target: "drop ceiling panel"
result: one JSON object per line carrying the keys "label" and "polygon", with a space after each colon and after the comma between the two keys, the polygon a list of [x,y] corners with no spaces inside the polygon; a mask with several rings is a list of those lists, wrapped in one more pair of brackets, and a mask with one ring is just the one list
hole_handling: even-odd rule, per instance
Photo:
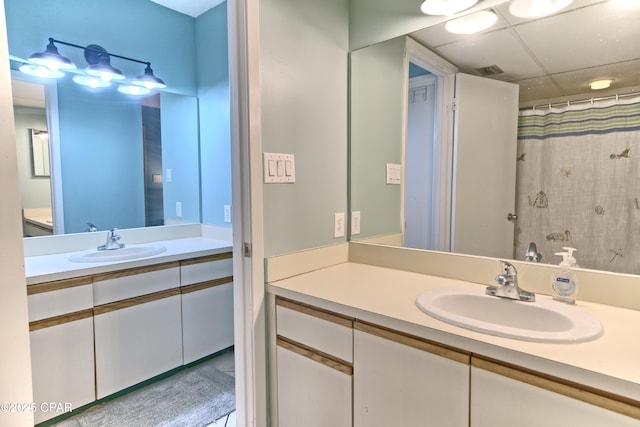
{"label": "drop ceiling panel", "polygon": [[531,52],[544,66],[551,73],[556,73],[592,67],[605,63],[614,63],[640,57],[640,43],[638,43],[638,26],[640,22],[640,7],[634,10],[624,10],[613,8],[611,1],[576,10],[570,13],[560,14],[513,27]]}
{"label": "drop ceiling panel", "polygon": [[519,99],[520,103],[536,100],[557,97],[560,89],[551,77],[547,76],[543,76],[535,78],[516,81],[520,86],[519,95]]}
{"label": "drop ceiling panel", "polygon": [[448,44],[435,49],[438,53],[456,65],[464,72],[475,74],[473,70],[477,68],[493,65],[497,65],[505,72],[491,77],[501,80],[510,81],[517,78],[529,78],[544,75],[544,72],[526,52],[511,30],[505,29],[479,35],[475,37],[463,39],[455,43]]}

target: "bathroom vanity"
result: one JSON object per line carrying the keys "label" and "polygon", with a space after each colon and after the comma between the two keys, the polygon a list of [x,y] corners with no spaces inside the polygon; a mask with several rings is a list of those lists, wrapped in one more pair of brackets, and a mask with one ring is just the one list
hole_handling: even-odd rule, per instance
{"label": "bathroom vanity", "polygon": [[[228,242],[202,237],[189,237],[152,243],[165,248],[161,253],[143,258],[95,263],[70,261],[76,253],[61,253],[27,257],[25,261],[26,266],[34,397],[34,403],[53,402],[69,405],[75,409],[144,381],[232,346],[233,342],[233,275],[231,246]],[[35,414],[36,423],[58,416],[61,412],[37,410]]]}
{"label": "bathroom vanity", "polygon": [[[465,281],[347,261],[336,265],[274,281],[267,285],[272,365],[277,374],[271,376],[272,420],[281,427],[297,425],[304,419],[304,426],[359,426],[419,425],[491,427],[524,426],[640,426],[640,371],[637,366],[640,355],[640,343],[632,337],[633,325],[640,323],[640,311],[580,301],[578,308],[598,318],[605,332],[592,341],[569,343],[540,343],[501,337],[462,328],[430,317],[417,307],[416,298],[428,289],[447,288],[477,291],[481,285]],[[550,299],[547,295],[536,295],[540,301]]]}

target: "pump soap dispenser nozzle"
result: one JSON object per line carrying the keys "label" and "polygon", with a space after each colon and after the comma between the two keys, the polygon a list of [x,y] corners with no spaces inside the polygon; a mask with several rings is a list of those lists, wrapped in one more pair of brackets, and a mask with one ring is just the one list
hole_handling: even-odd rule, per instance
{"label": "pump soap dispenser nozzle", "polygon": [[563,247],[562,249],[566,250],[568,254],[567,261],[569,262],[570,266],[575,267],[577,266],[577,261],[573,254],[573,253],[578,250],[576,248],[568,247]]}

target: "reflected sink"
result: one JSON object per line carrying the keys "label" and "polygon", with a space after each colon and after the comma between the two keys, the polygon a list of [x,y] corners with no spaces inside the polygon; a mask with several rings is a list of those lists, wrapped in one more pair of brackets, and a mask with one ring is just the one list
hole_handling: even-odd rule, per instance
{"label": "reflected sink", "polygon": [[578,307],[554,301],[549,298],[539,297],[537,302],[525,302],[495,297],[484,294],[484,290],[439,288],[425,292],[418,296],[416,303],[421,310],[430,316],[451,324],[476,331],[498,336],[537,342],[553,342],[560,343],[583,342],[593,340],[602,335],[602,326],[598,319]]}
{"label": "reflected sink", "polygon": [[72,255],[68,260],[75,262],[95,263],[102,262],[108,262],[139,259],[159,254],[167,250],[163,245],[151,245],[149,246],[127,246],[118,249],[101,251],[95,250],[89,252],[77,253]]}

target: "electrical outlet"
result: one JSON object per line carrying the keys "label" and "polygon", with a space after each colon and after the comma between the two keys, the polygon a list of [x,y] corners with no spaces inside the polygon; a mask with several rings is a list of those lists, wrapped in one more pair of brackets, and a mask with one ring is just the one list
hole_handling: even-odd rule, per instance
{"label": "electrical outlet", "polygon": [[165,172],[165,180],[167,183],[171,183],[172,181],[172,170],[169,168],[167,168]]}
{"label": "electrical outlet", "polygon": [[335,213],[334,218],[334,238],[337,238],[344,237],[345,233],[345,214],[343,213]]}
{"label": "electrical outlet", "polygon": [[351,235],[356,235],[360,234],[360,224],[361,212],[359,211],[353,211],[351,215]]}
{"label": "electrical outlet", "polygon": [[182,217],[182,203],[180,202],[176,202],[176,217]]}
{"label": "electrical outlet", "polygon": [[232,217],[231,205],[224,205],[224,222],[227,223],[231,223],[232,221],[231,217]]}

